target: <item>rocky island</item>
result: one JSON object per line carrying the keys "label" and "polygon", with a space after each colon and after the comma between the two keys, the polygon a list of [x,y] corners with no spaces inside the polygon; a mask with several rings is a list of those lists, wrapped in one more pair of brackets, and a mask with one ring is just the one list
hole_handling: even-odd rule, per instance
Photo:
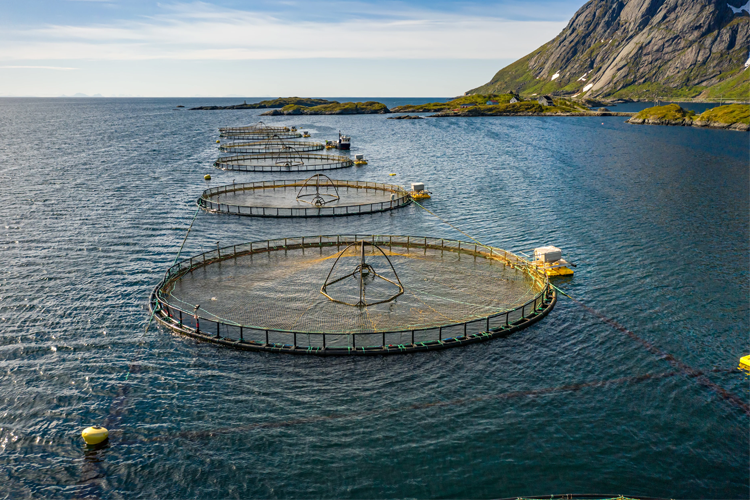
{"label": "rocky island", "polygon": [[684,109],[676,103],[667,105],[648,108],[636,114],[626,122],[633,124],[688,126],[715,128],[742,131],[750,131],[750,105],[742,104],[734,104],[714,107],[699,115],[692,111]]}
{"label": "rocky island", "polygon": [[384,104],[375,101],[359,102],[347,102],[341,103],[333,101],[322,105],[312,106],[311,107],[292,104],[285,106],[280,109],[276,109],[262,113],[261,116],[292,115],[342,115],[365,114],[386,114],[391,112]]}
{"label": "rocky island", "polygon": [[289,105],[293,105],[303,107],[310,107],[329,104],[337,104],[337,101],[331,101],[322,99],[291,97],[260,101],[257,103],[252,103],[248,104],[246,101],[242,104],[225,106],[205,106],[189,108],[191,110],[224,110],[247,109],[282,108]]}

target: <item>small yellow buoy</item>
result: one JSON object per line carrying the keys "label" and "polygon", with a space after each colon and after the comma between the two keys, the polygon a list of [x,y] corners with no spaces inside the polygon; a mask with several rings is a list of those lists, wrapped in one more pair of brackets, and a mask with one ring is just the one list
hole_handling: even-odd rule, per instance
{"label": "small yellow buoy", "polygon": [[102,443],[108,439],[108,430],[105,428],[97,425],[87,428],[82,431],[82,436],[87,445],[96,445]]}
{"label": "small yellow buoy", "polygon": [[749,371],[750,371],[750,355],[746,355],[748,356],[741,357],[740,360],[740,365],[739,363],[738,369]]}
{"label": "small yellow buoy", "polygon": [[216,140],[216,143],[220,143],[220,140]]}
{"label": "small yellow buoy", "polygon": [[204,176],[204,180],[208,181],[212,179],[211,178],[210,174],[207,174]]}
{"label": "small yellow buoy", "polygon": [[395,173],[390,173],[389,176],[394,176],[397,174]]}

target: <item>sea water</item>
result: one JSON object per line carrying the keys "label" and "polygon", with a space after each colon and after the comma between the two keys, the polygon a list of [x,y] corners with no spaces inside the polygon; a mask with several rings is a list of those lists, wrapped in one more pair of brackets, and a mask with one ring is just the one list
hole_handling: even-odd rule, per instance
{"label": "sea water", "polygon": [[[233,99],[0,99],[0,497],[120,498],[138,495],[151,498],[496,497],[576,492],[698,498],[748,498],[748,377],[736,369],[739,357],[748,353],[749,161],[748,134],[721,130],[628,125],[623,117],[525,117],[388,120],[383,115],[262,117],[266,123],[292,125],[311,132],[313,140],[336,139],[339,131],[352,136],[352,154],[365,153],[369,165],[334,171],[333,178],[424,184],[434,194],[425,207],[479,241],[516,252],[554,244],[576,265],[575,276],[555,282],[566,294],[546,319],[505,339],[449,350],[401,356],[342,359],[248,353],[179,337],[148,322],[147,296],[174,260],[196,210],[195,200],[207,186],[271,179],[301,178],[300,174],[222,172],[213,168],[219,127],[256,123],[262,110],[190,111],[175,105],[235,104]],[[344,218],[277,220],[199,213],[182,251],[184,258],[223,245],[287,236],[353,233],[419,235],[468,239],[417,205],[391,212]],[[109,447],[87,451],[80,430],[95,423],[111,429]],[[385,100],[389,106],[418,100]]]}

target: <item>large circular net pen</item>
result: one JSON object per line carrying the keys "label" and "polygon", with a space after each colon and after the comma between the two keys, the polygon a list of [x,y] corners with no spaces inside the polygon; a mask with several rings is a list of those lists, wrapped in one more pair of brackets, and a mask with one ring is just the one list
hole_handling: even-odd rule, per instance
{"label": "large circular net pen", "polygon": [[504,250],[467,242],[425,237],[368,235],[337,235],[275,239],[219,248],[172,265],[152,294],[149,303],[158,321],[178,333],[213,342],[249,350],[321,355],[351,355],[390,354],[441,349],[506,336],[543,318],[554,306],[557,297],[546,276],[524,259]]}
{"label": "large circular net pen", "polygon": [[326,147],[324,143],[308,141],[298,141],[281,139],[275,135],[268,139],[260,141],[235,141],[224,143],[219,146],[219,150],[223,152],[236,154],[251,153],[279,152],[293,148],[295,151],[302,152],[322,150]]}
{"label": "large circular net pen", "polygon": [[210,212],[261,217],[315,217],[352,215],[382,212],[406,206],[412,200],[407,192],[397,185],[365,181],[333,180],[322,174],[317,174],[307,179],[263,181],[214,187],[203,192],[197,203],[202,209]]}
{"label": "large circular net pen", "polygon": [[300,152],[293,149],[286,149],[278,152],[235,155],[220,157],[213,163],[214,167],[224,170],[255,172],[289,172],[330,170],[350,167],[354,164],[351,158],[338,155],[304,152]]}

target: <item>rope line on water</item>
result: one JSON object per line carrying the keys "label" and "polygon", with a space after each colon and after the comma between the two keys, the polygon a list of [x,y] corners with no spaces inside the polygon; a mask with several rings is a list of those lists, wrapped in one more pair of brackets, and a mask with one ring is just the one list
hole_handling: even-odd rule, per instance
{"label": "rope line on water", "polygon": [[[618,331],[624,333],[644,347],[650,352],[667,361],[685,375],[698,381],[700,385],[714,392],[726,401],[742,410],[745,414],[750,415],[750,405],[737,396],[709,380],[704,373],[693,368],[657,347],[652,343],[642,338],[616,321],[604,315],[570,295],[558,287],[550,283],[552,288]],[[473,237],[439,216],[414,200],[415,204],[435,217],[483,247],[489,248]]]}
{"label": "rope line on water", "polygon": [[705,376],[704,372],[695,369],[674,357],[674,356],[662,350],[650,342],[642,338],[613,319],[606,316],[575,298],[554,285],[550,285],[557,291],[561,293],[587,311],[615,329],[627,335],[647,349],[648,351],[665,360],[686,376],[690,378],[694,378],[699,384],[716,393],[722,398],[728,402],[741,409],[745,414],[750,415],[750,406],[739,397],[711,381]]}
{"label": "rope line on water", "polygon": [[[193,226],[195,220],[200,211],[199,207],[194,214],[185,236],[180,246],[173,262],[165,273],[172,267],[176,264],[182,251]],[[154,307],[151,313],[146,326],[139,340],[143,338],[148,331],[153,320],[154,316],[158,308],[158,304]],[[126,380],[129,378],[130,370],[126,376]]]}

